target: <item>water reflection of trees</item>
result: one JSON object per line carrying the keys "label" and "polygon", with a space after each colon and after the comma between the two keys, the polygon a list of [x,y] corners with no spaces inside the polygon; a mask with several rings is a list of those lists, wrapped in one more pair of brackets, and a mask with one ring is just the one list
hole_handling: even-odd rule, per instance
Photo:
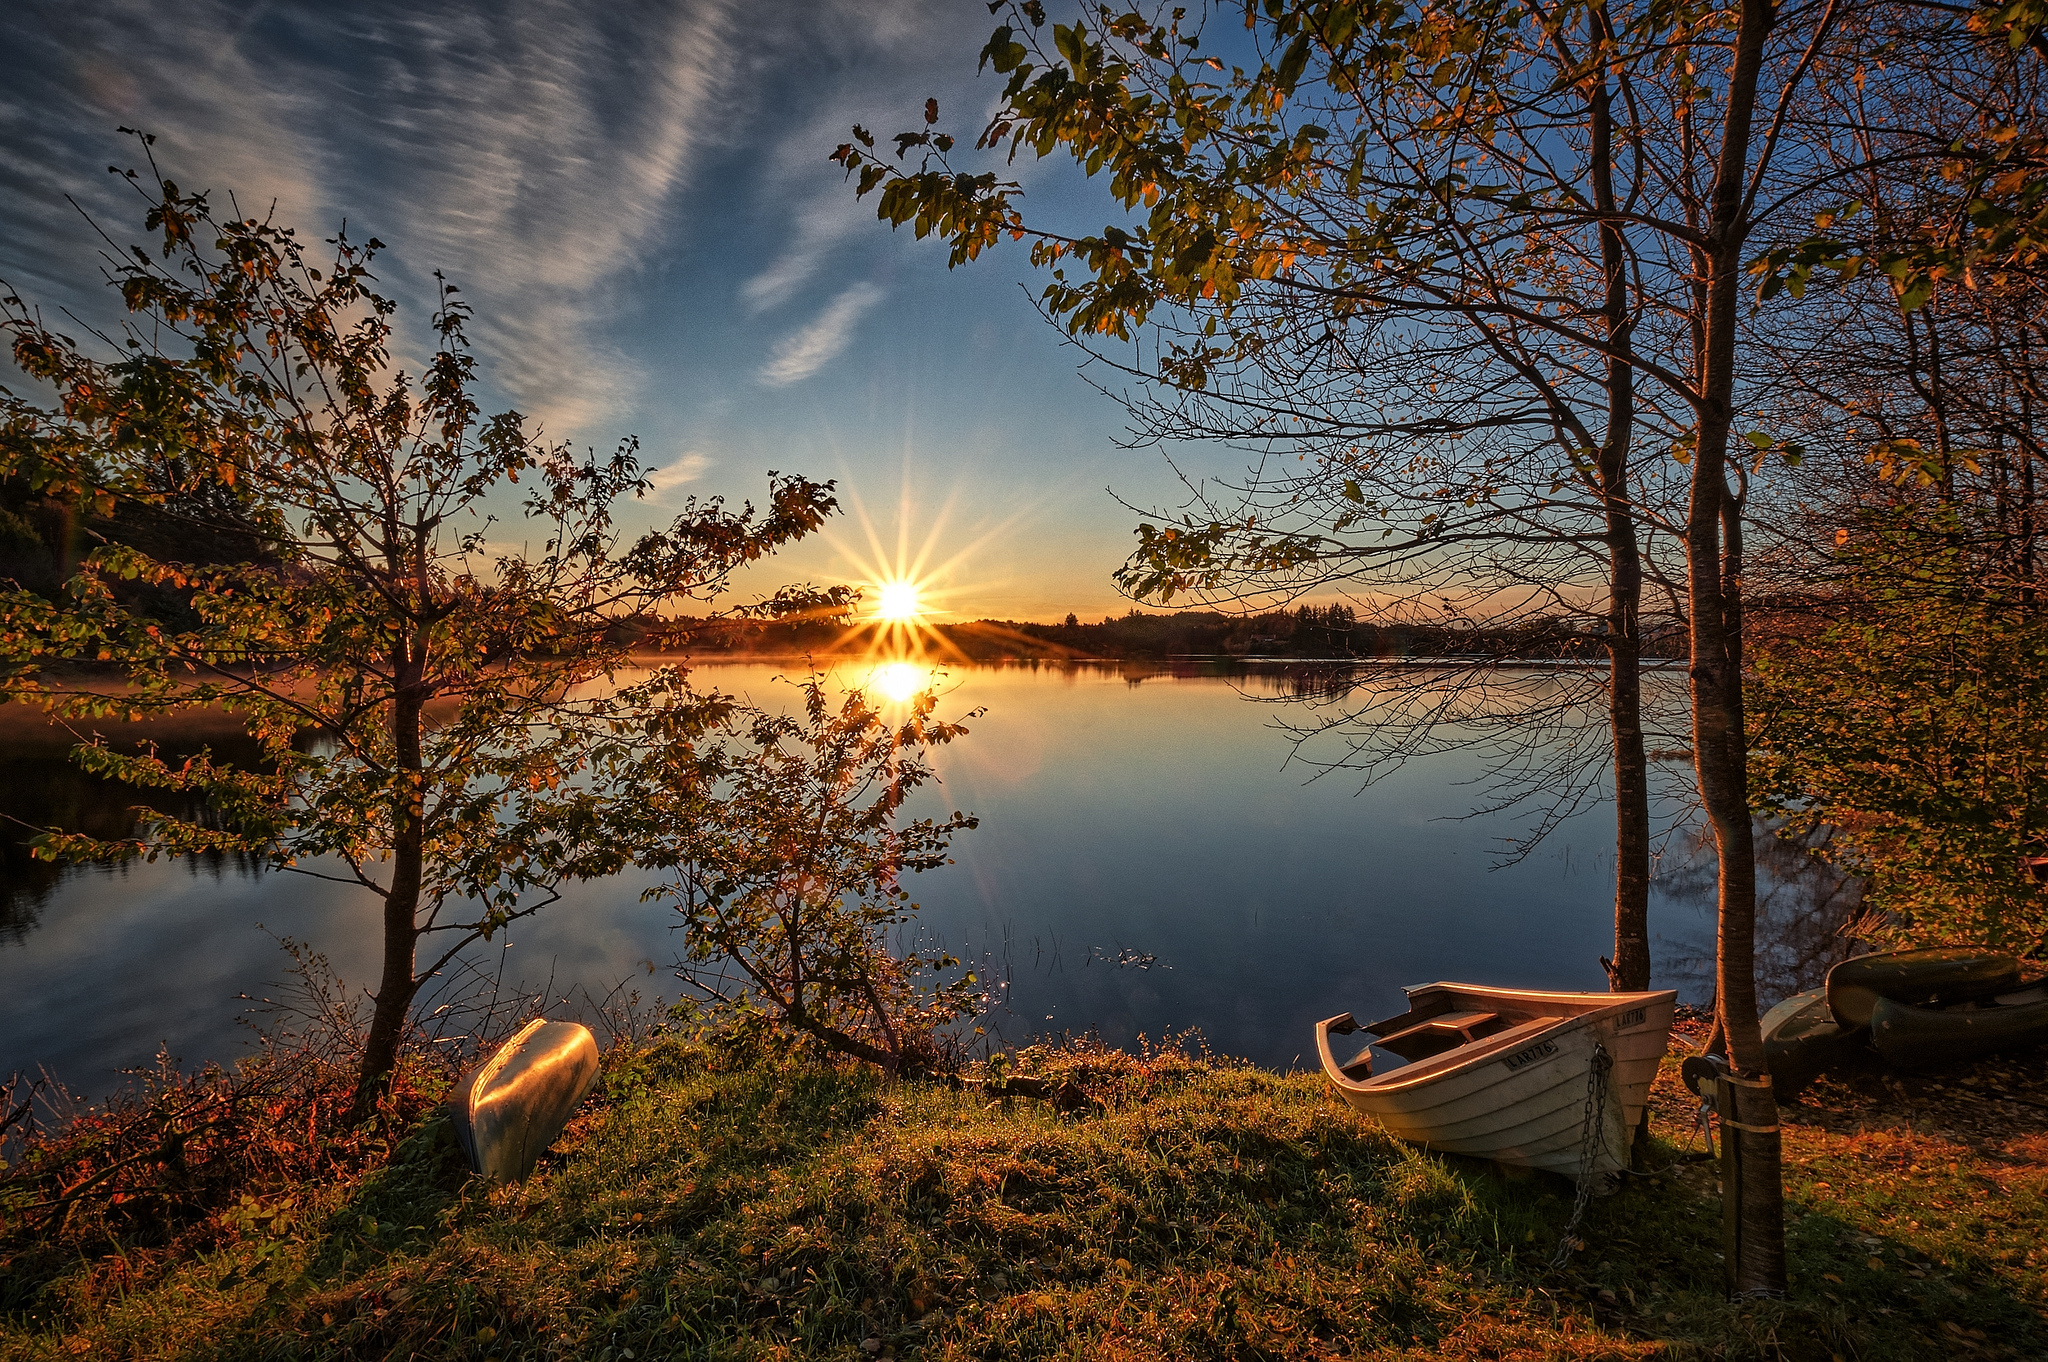
{"label": "water reflection of trees", "polygon": [[[140,807],[194,820],[205,817],[204,800],[188,794],[140,788],[87,774],[72,763],[59,743],[33,741],[0,749],[0,944],[19,945],[41,924],[43,913],[59,884],[81,870],[34,858],[30,842],[40,832],[50,828],[116,840],[134,833]],[[260,865],[246,857],[217,854],[186,859],[194,871],[219,876],[256,874]],[[232,743],[214,742],[214,750],[239,762],[256,762],[260,756],[253,744],[229,754]]]}
{"label": "water reflection of trees", "polygon": [[[1508,863],[1526,856],[1564,821],[1613,798],[1608,668],[1604,665],[1544,664],[1456,658],[1377,661],[1292,668],[1254,692],[1254,697],[1287,705],[1275,723],[1293,744],[1292,760],[1318,780],[1343,775],[1365,788],[1418,759],[1461,755],[1478,769],[1469,786],[1473,803],[1467,817],[1498,817],[1520,826],[1501,840]],[[1681,768],[1657,760],[1682,756],[1690,722],[1682,670],[1653,668],[1642,675],[1645,742],[1651,750],[1651,802],[1666,833],[1686,823],[1693,789]]]}
{"label": "water reflection of trees", "polygon": [[[1856,928],[1863,915],[1862,880],[1843,874],[1819,854],[1829,834],[1824,830],[1800,839],[1781,838],[1765,823],[1756,825],[1758,900],[1755,935],[1757,996],[1762,1007],[1821,985],[1832,965],[1860,951]],[[1660,863],[1654,886],[1668,904],[1695,909],[1710,923],[1716,903],[1716,861],[1711,835],[1695,825]],[[1658,938],[1660,974],[1692,993],[1709,999],[1713,993],[1715,943],[1711,933]]]}
{"label": "water reflection of trees", "polygon": [[[1462,754],[1480,767],[1468,816],[1521,821],[1519,832],[1501,839],[1506,863],[1525,857],[1565,820],[1613,798],[1608,664],[1561,660],[1508,660],[1476,656],[1267,661],[1222,657],[1151,659],[1024,659],[976,663],[973,670],[1119,679],[1132,688],[1158,679],[1228,684],[1251,699],[1303,708],[1281,714],[1274,725],[1294,748],[1289,759],[1315,781],[1347,772],[1368,787],[1415,759]],[[1651,798],[1661,841],[1690,822],[1695,791],[1689,773],[1689,708],[1682,668],[1651,666],[1643,672],[1643,721],[1651,759]]]}
{"label": "water reflection of trees", "polygon": [[[1262,678],[1258,698],[1302,707],[1284,710],[1278,725],[1295,744],[1294,760],[1310,767],[1316,780],[1344,772],[1368,786],[1414,759],[1462,754],[1475,765],[1472,815],[1521,819],[1519,832],[1504,839],[1507,862],[1524,857],[1563,821],[1612,798],[1606,667],[1501,663],[1447,659],[1297,667]],[[1821,984],[1830,966],[1858,950],[1855,927],[1862,914],[1861,880],[1842,874],[1817,854],[1828,833],[1798,842],[1758,828],[1757,983],[1761,1002],[1768,1004]],[[1716,858],[1711,838],[1698,820],[1689,759],[1690,709],[1683,669],[1647,670],[1643,678],[1644,739],[1651,758],[1652,805],[1661,826],[1653,887],[1664,904],[1698,908],[1710,922],[1716,902]],[[1703,937],[1658,938],[1658,981],[1709,997],[1713,990],[1715,945],[1710,931]]]}

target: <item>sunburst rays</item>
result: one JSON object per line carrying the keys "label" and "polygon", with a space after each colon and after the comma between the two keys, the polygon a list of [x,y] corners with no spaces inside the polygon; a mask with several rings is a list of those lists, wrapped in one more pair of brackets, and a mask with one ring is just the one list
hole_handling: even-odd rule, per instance
{"label": "sunburst rays", "polygon": [[[879,693],[890,697],[918,667],[924,669],[925,682],[905,692],[903,699],[931,684],[939,667],[972,661],[939,627],[965,618],[958,607],[1005,584],[967,578],[964,570],[980,550],[1014,527],[1026,508],[964,539],[952,533],[957,492],[931,516],[917,505],[907,481],[895,507],[892,546],[863,501],[852,496],[849,509],[864,545],[831,535],[832,547],[853,570],[848,574],[863,593],[862,607],[855,620],[854,643],[874,668],[872,684]],[[912,527],[921,522],[926,526],[920,540],[913,537]]]}

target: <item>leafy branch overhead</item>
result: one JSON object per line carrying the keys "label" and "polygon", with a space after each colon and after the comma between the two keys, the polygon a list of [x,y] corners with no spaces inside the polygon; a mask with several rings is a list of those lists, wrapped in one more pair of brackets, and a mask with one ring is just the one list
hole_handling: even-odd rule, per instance
{"label": "leafy branch overhead", "polygon": [[[2020,283],[2038,284],[2048,244],[2048,137],[2012,109],[1989,109],[1973,134],[1957,137],[1943,148],[1928,184],[1935,194],[1909,221],[1875,222],[1865,215],[1862,235],[1842,231],[1869,206],[1859,198],[1815,215],[1810,234],[1759,254],[1749,264],[1760,306],[1783,293],[1799,300],[1819,270],[1829,271],[1843,284],[1871,271],[1888,279],[1903,312],[1923,309],[1944,284],[2001,289]],[[2047,9],[2037,0],[1982,4],[1967,16],[1967,32],[2017,53],[2024,51],[2037,63],[2048,58]]]}

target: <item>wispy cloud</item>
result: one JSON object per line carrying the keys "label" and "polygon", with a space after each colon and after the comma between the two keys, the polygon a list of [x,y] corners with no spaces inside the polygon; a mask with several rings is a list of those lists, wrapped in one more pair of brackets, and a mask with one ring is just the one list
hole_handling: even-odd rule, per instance
{"label": "wispy cloud", "polygon": [[472,334],[499,390],[560,437],[608,435],[606,409],[634,397],[641,373],[602,333],[629,298],[633,274],[673,228],[673,206],[700,146],[728,113],[719,97],[733,66],[731,0],[636,0],[594,8],[575,0],[513,0],[484,7],[455,0],[259,10],[222,0],[156,5],[136,0],[76,6],[32,5],[0,19],[0,45],[28,47],[34,87],[0,99],[0,192],[13,202],[4,217],[30,228],[2,269],[24,284],[82,275],[79,224],[63,217],[63,192],[77,192],[116,229],[129,229],[136,212],[91,184],[91,173],[105,164],[115,122],[157,130],[164,167],[178,182],[235,191],[245,213],[272,202],[309,237],[325,236],[344,212],[358,238],[374,233],[392,244],[385,282],[419,287],[437,267],[459,284],[477,312]]}
{"label": "wispy cloud", "polygon": [[772,263],[768,268],[742,284],[740,294],[751,313],[765,312],[785,302],[820,266],[830,242],[826,240],[807,239],[800,234],[798,242]]}
{"label": "wispy cloud", "polygon": [[778,342],[758,376],[765,386],[784,387],[810,377],[845,349],[861,316],[883,298],[881,289],[865,282],[848,288],[832,301],[814,321]]}
{"label": "wispy cloud", "polygon": [[707,131],[728,59],[728,10],[714,0],[590,7],[573,0],[520,0],[501,6],[448,5],[407,12],[362,34],[381,56],[368,86],[383,92],[373,116],[391,164],[378,168],[406,221],[396,229],[414,266],[441,266],[463,280],[478,304],[479,338],[495,357],[494,379],[561,436],[600,424],[606,409],[632,399],[641,377],[638,366],[596,336],[624,302],[626,277],[669,226],[673,200]]}
{"label": "wispy cloud", "polygon": [[837,167],[827,164],[821,150],[845,133],[844,105],[834,100],[826,113],[802,123],[781,140],[765,165],[764,186],[773,212],[791,223],[794,229],[781,254],[763,270],[740,285],[739,294],[750,313],[757,315],[787,302],[823,265],[827,257],[851,238],[876,230],[872,199],[858,200]]}
{"label": "wispy cloud", "polygon": [[154,152],[180,185],[236,189],[242,212],[262,214],[274,201],[288,218],[328,208],[315,186],[313,148],[294,131],[295,115],[307,112],[300,90],[275,87],[233,32],[243,18],[227,4],[196,0],[172,14],[162,7],[114,0],[107,4],[0,6],[0,47],[15,54],[0,105],[0,271],[42,301],[103,314],[110,298],[95,287],[101,274],[93,257],[102,247],[66,199],[74,200],[120,241],[132,233],[143,205],[127,185],[103,173],[112,159],[127,167],[141,159],[135,144],[114,133],[116,125],[134,125],[159,136]]}
{"label": "wispy cloud", "polygon": [[671,494],[682,486],[699,478],[714,462],[709,456],[697,451],[688,451],[661,468],[648,470],[646,476],[649,486],[648,501],[658,505],[667,503]]}

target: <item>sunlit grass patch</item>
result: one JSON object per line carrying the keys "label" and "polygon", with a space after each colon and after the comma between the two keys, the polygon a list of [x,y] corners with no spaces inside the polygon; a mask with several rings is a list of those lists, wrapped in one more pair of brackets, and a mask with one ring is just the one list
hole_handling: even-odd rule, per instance
{"label": "sunlit grass patch", "polygon": [[[610,1059],[601,1094],[524,1187],[492,1188],[467,1178],[436,1120],[421,1125],[383,1168],[341,1182],[253,1200],[219,1219],[213,1247],[123,1276],[115,1254],[60,1276],[0,1333],[9,1356],[247,1357],[968,1359],[1845,1357],[2032,1356],[2041,1353],[2041,1275],[2025,1261],[2045,1224],[2042,1167],[2015,1158],[1990,1177],[1936,1136],[1794,1129],[1787,1178],[1794,1300],[1735,1309],[1722,1302],[1712,1164],[1679,1164],[1593,1205],[1582,1233],[1589,1246],[1561,1273],[1547,1267],[1570,1207],[1569,1183],[1401,1146],[1333,1100],[1320,1080],[1169,1053],[1137,1057],[1086,1047],[1026,1051],[1012,1068],[1078,1084],[1092,1101],[1074,1110],[941,1081],[889,1083],[867,1067],[670,1044]],[[1679,1132],[1689,1098],[1660,1079],[1660,1136]],[[1667,1164],[1679,1146],[1660,1138],[1652,1158]]]}

